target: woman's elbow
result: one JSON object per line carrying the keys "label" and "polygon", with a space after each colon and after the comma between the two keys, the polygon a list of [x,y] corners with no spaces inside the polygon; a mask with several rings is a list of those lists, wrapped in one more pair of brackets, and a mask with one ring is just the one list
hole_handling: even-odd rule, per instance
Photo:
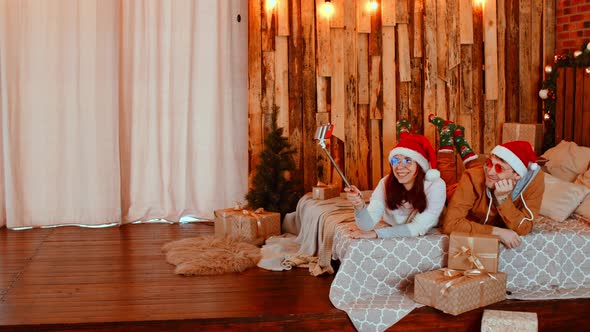
{"label": "woman's elbow", "polygon": [[442,220],[441,231],[444,234],[450,234],[453,230],[454,227],[453,227],[452,223],[445,220]]}

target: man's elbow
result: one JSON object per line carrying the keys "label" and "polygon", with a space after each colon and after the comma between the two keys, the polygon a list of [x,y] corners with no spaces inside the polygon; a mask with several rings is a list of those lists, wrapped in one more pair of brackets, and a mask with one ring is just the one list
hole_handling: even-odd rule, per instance
{"label": "man's elbow", "polygon": [[442,222],[441,232],[444,234],[450,234],[453,230],[453,223],[448,220],[444,219]]}

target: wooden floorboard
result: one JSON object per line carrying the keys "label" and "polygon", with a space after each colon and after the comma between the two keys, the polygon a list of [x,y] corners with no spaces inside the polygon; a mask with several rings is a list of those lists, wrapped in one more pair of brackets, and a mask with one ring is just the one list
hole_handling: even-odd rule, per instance
{"label": "wooden floorboard", "polygon": [[[170,241],[213,233],[212,223],[193,223],[189,224],[145,224],[97,229],[69,227],[15,231],[0,228],[0,331],[194,331],[251,330],[354,331],[353,326],[345,313],[333,307],[328,297],[332,276],[312,277],[304,268],[276,273],[256,268],[240,273],[232,273],[216,276],[183,277],[174,274],[174,267],[166,262],[160,246]],[[487,307],[497,309],[538,312],[541,330],[572,329],[589,324],[590,299],[575,299],[554,301],[504,301]],[[395,325],[391,331],[448,330],[467,331],[478,330],[483,308],[454,317],[424,306],[416,310]]]}

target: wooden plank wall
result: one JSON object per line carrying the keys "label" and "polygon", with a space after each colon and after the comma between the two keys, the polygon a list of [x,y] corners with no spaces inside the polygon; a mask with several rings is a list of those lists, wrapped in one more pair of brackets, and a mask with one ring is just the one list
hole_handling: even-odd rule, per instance
{"label": "wooden plank wall", "polygon": [[565,67],[558,68],[559,72],[556,84],[558,97],[556,102],[555,123],[555,142],[558,143],[562,140],[573,141],[580,145],[586,146],[590,146],[590,136],[587,131],[590,126],[590,73],[583,67]]}
{"label": "wooden plank wall", "polygon": [[269,114],[274,103],[280,107],[279,124],[286,128],[285,133],[298,152],[295,156],[301,178],[307,192],[319,181],[342,185],[342,181],[312,137],[316,126],[330,122],[335,124],[334,136],[329,143],[331,154],[352,183],[363,189],[372,189],[390,168],[385,159],[397,140],[395,126],[397,120],[408,119],[416,132],[425,134],[435,146],[437,133],[427,119],[430,113],[458,122],[466,128],[466,135],[476,152],[489,152],[500,140],[500,128],[505,121],[528,123],[541,122],[541,102],[536,95],[542,83],[544,62],[553,57],[554,32],[550,28],[554,26],[555,1],[529,0],[377,0],[377,10],[369,11],[369,0],[331,0],[335,12],[328,18],[323,13],[324,0],[277,0],[274,8],[267,7],[267,0],[250,0],[249,5],[249,171],[253,171],[263,146],[263,138],[268,129]]}

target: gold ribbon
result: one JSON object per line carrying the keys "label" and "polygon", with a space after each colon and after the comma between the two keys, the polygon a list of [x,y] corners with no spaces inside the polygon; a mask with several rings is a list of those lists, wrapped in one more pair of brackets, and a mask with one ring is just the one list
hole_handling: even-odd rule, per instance
{"label": "gold ribbon", "polygon": [[[481,269],[475,269],[463,271],[456,270],[447,268],[439,269],[443,274],[442,278],[437,279],[437,282],[441,281],[448,280],[443,286],[440,291],[441,295],[444,295],[449,288],[458,283],[468,278],[480,277],[481,276],[486,276],[486,275],[495,280],[497,280],[497,278],[485,270]],[[479,283],[482,284],[486,279],[482,279]]]}
{"label": "gold ribbon", "polygon": [[259,214],[264,213],[264,209],[262,207],[260,208],[259,208],[254,211],[243,209],[242,212],[244,215],[248,215],[253,217],[256,219],[256,223],[257,227],[256,232],[257,232],[256,237],[259,237],[262,232],[262,224],[261,219]]}
{"label": "gold ribbon", "polygon": [[497,253],[479,253],[475,254],[473,248],[475,247],[474,243],[475,237],[467,237],[468,246],[461,246],[459,251],[452,257],[456,258],[463,255],[466,255],[468,260],[472,265],[475,269],[484,270],[484,266],[478,258],[487,259],[497,259]]}

